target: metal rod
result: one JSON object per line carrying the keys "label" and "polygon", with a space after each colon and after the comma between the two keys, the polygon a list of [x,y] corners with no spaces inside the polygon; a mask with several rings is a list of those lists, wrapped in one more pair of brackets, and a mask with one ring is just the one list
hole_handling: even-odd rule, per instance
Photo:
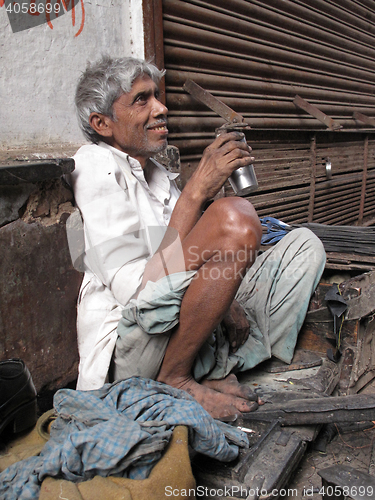
{"label": "metal rod", "polygon": [[330,117],[325,114],[319,109],[315,106],[311,104],[304,99],[297,95],[293,101],[296,107],[300,108],[307,112],[320,121],[330,129],[334,131],[342,128],[342,125],[337,123]]}
{"label": "metal rod", "polygon": [[366,125],[370,125],[371,127],[375,127],[375,119],[367,116],[359,112],[354,112],[353,114],[353,118],[366,124]]}
{"label": "metal rod", "polygon": [[192,95],[196,99],[212,110],[228,122],[236,123],[245,125],[243,116],[239,114],[219,100],[206,90],[201,87],[192,80],[187,80],[184,85],[184,89]]}

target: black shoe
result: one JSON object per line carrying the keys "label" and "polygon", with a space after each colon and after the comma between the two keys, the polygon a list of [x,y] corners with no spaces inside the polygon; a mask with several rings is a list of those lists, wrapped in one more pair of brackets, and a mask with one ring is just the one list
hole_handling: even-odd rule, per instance
{"label": "black shoe", "polygon": [[36,391],[29,371],[22,360],[18,359],[8,359],[10,360],[0,361],[0,436],[9,424],[9,430],[15,433],[23,431],[30,427],[34,426],[37,420],[37,408]]}

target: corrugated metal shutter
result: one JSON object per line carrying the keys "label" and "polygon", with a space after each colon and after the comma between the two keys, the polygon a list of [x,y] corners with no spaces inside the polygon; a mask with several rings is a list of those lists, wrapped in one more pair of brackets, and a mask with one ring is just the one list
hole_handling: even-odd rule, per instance
{"label": "corrugated metal shutter", "polygon": [[245,116],[253,128],[268,129],[325,129],[324,125],[293,105],[294,95],[299,95],[339,122],[346,130],[366,127],[352,118],[355,110],[369,116],[375,116],[375,2],[367,0],[356,1],[350,0],[285,0],[189,0],[185,1],[163,0],[164,49],[165,65],[167,69],[167,93],[173,130],[180,135],[199,131],[208,132],[223,121],[197,104],[180,89],[186,78],[191,78]]}
{"label": "corrugated metal shutter", "polygon": [[[193,99],[182,88],[186,79],[191,78],[245,117],[252,129],[247,135],[256,156],[256,167],[260,188],[252,200],[260,215],[277,215],[287,221],[301,222],[311,220],[338,224],[364,221],[375,217],[374,200],[375,167],[373,163],[374,137],[366,138],[364,132],[375,130],[352,116],[355,111],[371,117],[375,115],[375,1],[366,0],[162,0],[164,51],[164,65],[166,69],[166,100],[169,111],[170,142],[180,148],[182,162],[183,182],[188,177],[214,135],[214,129],[223,123],[222,119]],[[292,103],[297,94],[329,116],[343,127],[339,132],[320,133],[328,128]],[[353,195],[346,213],[343,209],[339,217],[333,213],[347,198],[341,194],[346,191]],[[328,155],[332,159],[333,177],[329,182],[325,177],[325,159]],[[362,183],[366,140],[366,184]]]}

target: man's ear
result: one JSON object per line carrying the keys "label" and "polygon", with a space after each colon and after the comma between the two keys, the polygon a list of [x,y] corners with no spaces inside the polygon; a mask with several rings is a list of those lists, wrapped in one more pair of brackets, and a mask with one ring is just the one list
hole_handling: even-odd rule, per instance
{"label": "man's ear", "polygon": [[93,111],[90,115],[89,120],[91,128],[98,134],[105,137],[112,137],[112,120],[108,117],[102,114]]}

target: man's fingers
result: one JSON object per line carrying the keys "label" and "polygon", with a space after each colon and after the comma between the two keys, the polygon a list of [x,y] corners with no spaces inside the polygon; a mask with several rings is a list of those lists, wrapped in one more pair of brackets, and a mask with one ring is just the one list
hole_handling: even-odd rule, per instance
{"label": "man's fingers", "polygon": [[251,147],[244,141],[245,135],[241,132],[229,132],[231,133],[222,134],[217,137],[211,145],[206,148],[209,152],[213,152],[216,150],[222,149],[225,154],[235,148],[239,148],[251,151]]}
{"label": "man's fingers", "polygon": [[218,143],[219,147],[227,142],[232,141],[242,141],[245,136],[246,135],[242,132],[238,131],[231,131],[233,132],[224,133],[217,136],[214,142],[214,143]]}
{"label": "man's fingers", "polygon": [[221,146],[218,151],[222,152],[223,155],[227,155],[232,153],[235,152],[238,154],[243,154],[243,153],[248,155],[251,153],[252,149],[246,142],[240,141],[231,141],[226,143]]}

